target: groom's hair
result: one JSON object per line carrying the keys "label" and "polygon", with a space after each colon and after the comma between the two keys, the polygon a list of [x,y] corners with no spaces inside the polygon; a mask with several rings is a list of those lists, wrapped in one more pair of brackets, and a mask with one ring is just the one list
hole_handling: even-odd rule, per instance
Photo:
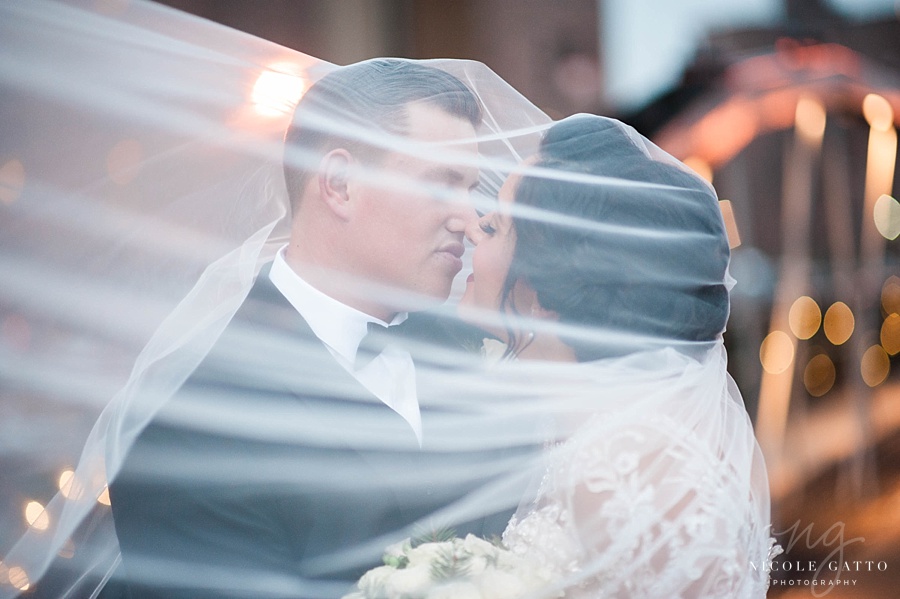
{"label": "groom's hair", "polygon": [[374,59],[336,69],[315,83],[303,96],[296,109],[285,139],[284,173],[289,197],[293,207],[300,199],[304,188],[324,155],[333,149],[344,148],[359,156],[375,160],[391,150],[391,138],[406,134],[407,104],[420,102],[439,108],[450,115],[466,120],[477,128],[482,118],[482,108],[475,94],[456,77],[440,69],[405,59]]}
{"label": "groom's hair", "polygon": [[558,314],[561,321],[589,334],[577,339],[564,337],[582,361],[630,353],[656,344],[675,345],[714,341],[724,329],[730,311],[726,275],[730,252],[717,199],[708,185],[673,161],[654,160],[618,121],[580,114],[555,124],[542,142],[536,166],[557,172],[557,177],[526,175],[516,189],[514,206],[528,206],[556,219],[513,215],[516,237],[514,257],[504,286],[507,298],[517,280],[523,278],[535,291],[541,306]]}

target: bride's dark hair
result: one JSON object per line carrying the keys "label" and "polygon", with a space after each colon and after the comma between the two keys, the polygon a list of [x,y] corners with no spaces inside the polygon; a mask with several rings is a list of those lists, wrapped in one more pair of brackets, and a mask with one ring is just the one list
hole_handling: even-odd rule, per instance
{"label": "bride's dark hair", "polygon": [[553,169],[551,177],[532,171],[522,178],[515,193],[513,217],[517,243],[504,290],[504,303],[508,306],[513,285],[521,278],[533,288],[542,307],[557,313],[561,322],[597,333],[575,336],[563,334],[564,341],[572,346],[581,361],[630,353],[645,348],[715,340],[725,327],[729,311],[728,291],[725,282],[730,250],[716,196],[705,183],[673,162],[654,160],[636,137],[615,120],[578,114],[553,125],[542,142],[536,168]]}

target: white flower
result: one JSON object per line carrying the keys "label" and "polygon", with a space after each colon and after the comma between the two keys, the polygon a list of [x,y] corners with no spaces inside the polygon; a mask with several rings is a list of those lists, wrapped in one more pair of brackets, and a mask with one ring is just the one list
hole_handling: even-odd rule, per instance
{"label": "white flower", "polygon": [[367,596],[377,596],[383,594],[381,591],[384,587],[388,580],[396,570],[388,566],[380,566],[366,572],[358,582],[358,586],[361,592]]}
{"label": "white flower", "polygon": [[452,582],[438,585],[431,589],[426,596],[426,599],[495,599],[493,596],[484,594],[480,592],[478,588],[473,582],[462,580],[457,580]]}
{"label": "white flower", "polygon": [[387,595],[391,597],[409,595],[417,596],[425,594],[425,593],[433,583],[430,574],[430,564],[426,564],[394,570],[386,582]]}
{"label": "white flower", "polygon": [[483,539],[472,534],[469,534],[463,539],[462,544],[463,548],[469,553],[473,555],[493,555],[497,553],[498,549],[495,545]]}
{"label": "white flower", "polygon": [[494,599],[517,599],[525,595],[529,589],[524,580],[519,576],[515,574],[495,569],[488,569],[477,579],[477,583],[482,596]]}

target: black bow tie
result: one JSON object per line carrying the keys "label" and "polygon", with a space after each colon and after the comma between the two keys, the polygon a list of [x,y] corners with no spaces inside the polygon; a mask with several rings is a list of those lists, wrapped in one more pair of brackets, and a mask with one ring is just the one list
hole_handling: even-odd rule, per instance
{"label": "black bow tie", "polygon": [[358,370],[366,366],[376,357],[381,354],[387,345],[392,343],[396,343],[404,338],[404,323],[387,327],[383,325],[373,322],[367,323],[367,333],[360,342],[355,358],[354,369]]}

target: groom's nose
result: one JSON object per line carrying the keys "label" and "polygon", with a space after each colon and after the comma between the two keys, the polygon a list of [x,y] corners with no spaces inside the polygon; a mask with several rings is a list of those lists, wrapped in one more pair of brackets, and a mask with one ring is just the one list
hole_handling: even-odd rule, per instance
{"label": "groom's nose", "polygon": [[483,234],[483,232],[480,226],[480,218],[476,218],[467,225],[465,231],[465,236],[468,241],[475,246],[477,246]]}
{"label": "groom's nose", "polygon": [[447,228],[454,233],[462,233],[468,236],[468,230],[473,223],[477,223],[478,215],[472,202],[467,199],[463,200],[454,201],[452,212],[447,222]]}

